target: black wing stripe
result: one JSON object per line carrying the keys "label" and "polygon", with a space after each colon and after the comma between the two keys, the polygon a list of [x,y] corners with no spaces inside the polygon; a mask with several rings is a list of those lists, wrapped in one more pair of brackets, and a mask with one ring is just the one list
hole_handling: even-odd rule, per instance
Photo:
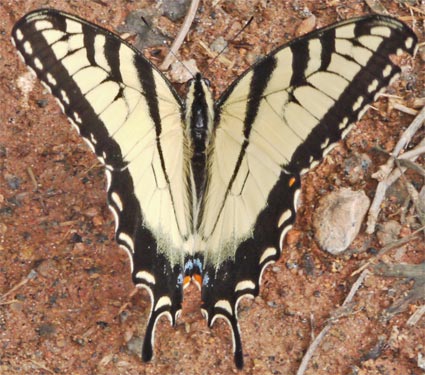
{"label": "black wing stripe", "polygon": [[332,51],[336,50],[335,49],[335,32],[334,30],[330,30],[329,32],[323,35],[320,39],[321,45],[322,45],[321,54],[321,64],[319,70],[324,71],[326,70],[330,63],[331,59]]}

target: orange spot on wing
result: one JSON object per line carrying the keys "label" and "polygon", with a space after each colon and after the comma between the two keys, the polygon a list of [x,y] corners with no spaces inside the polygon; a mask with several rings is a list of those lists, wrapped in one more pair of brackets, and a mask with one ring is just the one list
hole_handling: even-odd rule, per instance
{"label": "orange spot on wing", "polygon": [[198,274],[194,274],[193,277],[198,284],[201,285],[202,285],[202,276]]}
{"label": "orange spot on wing", "polygon": [[189,276],[185,276],[183,280],[183,287],[185,288],[190,282],[191,281],[191,277]]}
{"label": "orange spot on wing", "polygon": [[289,187],[291,187],[295,184],[296,180],[296,179],[295,177],[291,177],[289,181]]}

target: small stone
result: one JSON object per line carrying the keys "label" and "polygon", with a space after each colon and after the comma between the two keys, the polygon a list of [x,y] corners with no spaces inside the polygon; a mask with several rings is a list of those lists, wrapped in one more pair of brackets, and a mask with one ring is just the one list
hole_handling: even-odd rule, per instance
{"label": "small stone", "polygon": [[372,163],[372,161],[368,155],[363,153],[364,154],[359,154],[355,153],[348,158],[344,160],[344,172],[351,184],[354,184],[364,180],[365,176],[369,170]]}
{"label": "small stone", "polygon": [[322,249],[334,255],[338,255],[347,249],[359,232],[362,222],[370,204],[370,200],[363,191],[354,191],[348,188],[344,188],[338,191],[332,192],[321,199],[313,217],[313,225],[315,229],[315,237]]}
{"label": "small stone", "polygon": [[425,356],[424,356],[420,353],[418,353],[417,363],[418,367],[422,369],[423,370],[425,370]]}
{"label": "small stone", "polygon": [[295,36],[300,36],[312,31],[313,31],[316,26],[316,16],[310,13],[310,15],[300,23],[295,32]]}
{"label": "small stone", "polygon": [[163,9],[164,15],[172,21],[177,21],[185,16],[188,10],[190,5],[190,1],[186,0],[163,0]]}
{"label": "small stone", "polygon": [[92,218],[98,215],[99,213],[99,212],[98,208],[94,207],[91,207],[89,208],[83,212],[84,215],[88,217],[92,217]]}
{"label": "small stone", "polygon": [[183,83],[187,82],[194,77],[194,76],[199,70],[194,59],[182,61],[177,61],[172,64],[169,73],[170,79],[174,82],[179,83]]}
{"label": "small stone", "polygon": [[223,51],[227,46],[227,41],[221,36],[217,38],[211,43],[210,48],[213,51],[219,53]]}
{"label": "small stone", "polygon": [[130,352],[135,354],[140,355],[140,351],[143,345],[143,340],[142,338],[137,336],[133,336],[127,343],[127,348]]}
{"label": "small stone", "polygon": [[47,106],[48,104],[48,99],[38,99],[36,102],[36,103],[39,108],[43,108]]}
{"label": "small stone", "polygon": [[39,336],[42,337],[48,337],[53,335],[56,333],[56,329],[54,325],[49,323],[45,323],[45,324],[40,325],[36,330]]}
{"label": "small stone", "polygon": [[7,174],[5,177],[6,180],[9,186],[12,190],[16,190],[19,189],[21,182],[21,181],[18,177],[11,175]]}
{"label": "small stone", "polygon": [[391,220],[379,225],[377,233],[377,237],[379,241],[380,244],[384,246],[389,243],[396,241],[399,237],[402,226],[397,221]]}

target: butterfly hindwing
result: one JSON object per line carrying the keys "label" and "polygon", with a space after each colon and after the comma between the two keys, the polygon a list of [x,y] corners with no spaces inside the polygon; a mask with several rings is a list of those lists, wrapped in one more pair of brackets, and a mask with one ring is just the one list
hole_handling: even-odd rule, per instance
{"label": "butterfly hindwing", "polygon": [[413,53],[416,45],[416,36],[407,26],[392,18],[380,16],[369,16],[346,21],[311,33],[291,42],[268,55],[242,75],[218,100],[212,147],[209,156],[208,184],[206,189],[199,233],[204,242],[205,254],[203,297],[203,309],[210,325],[219,317],[225,318],[233,330],[235,357],[236,363],[243,364],[237,318],[237,304],[242,296],[257,296],[264,267],[279,258],[283,240],[295,219],[296,201],[300,186],[300,175],[317,163],[349,130],[381,90],[385,88],[400,71],[399,67],[391,61],[390,55],[406,52]]}
{"label": "butterfly hindwing", "polygon": [[182,295],[181,268],[183,256],[180,251],[182,243],[191,231],[191,201],[188,166],[185,158],[187,144],[183,132],[181,100],[165,78],[139,52],[115,35],[82,19],[53,10],[39,10],[27,15],[16,24],[12,33],[13,41],[25,62],[57,99],[68,118],[106,167],[108,203],[116,219],[116,238],[118,243],[127,250],[130,256],[133,280],[136,285],[147,289],[151,297],[151,313],[143,353],[145,359],[151,358],[154,329],[157,319],[165,313],[173,323],[181,308]]}

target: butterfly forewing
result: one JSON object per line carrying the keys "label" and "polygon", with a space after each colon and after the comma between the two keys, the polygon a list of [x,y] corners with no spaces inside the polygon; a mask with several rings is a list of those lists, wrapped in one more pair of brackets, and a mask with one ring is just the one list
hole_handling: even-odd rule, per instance
{"label": "butterfly forewing", "polygon": [[[279,258],[283,240],[295,219],[295,202],[300,186],[300,175],[317,163],[360,117],[379,92],[387,86],[401,69],[391,61],[390,55],[406,52],[413,53],[416,45],[416,37],[410,29],[400,22],[389,17],[370,16],[351,20],[322,29],[295,40],[271,53],[250,69],[227,90],[218,102],[213,146],[210,151],[208,184],[204,197],[204,206],[199,232],[205,243],[205,269],[203,294],[204,310],[211,325],[217,316],[223,317],[230,322],[236,343],[240,342],[237,326],[237,303],[243,295],[254,296],[258,294],[260,279],[265,266]],[[241,348],[236,346],[236,362],[241,361]]]}
{"label": "butterfly forewing", "polygon": [[151,340],[154,327],[158,317],[165,312],[173,323],[182,301],[181,267],[184,256],[182,252],[183,243],[192,232],[191,194],[189,184],[189,166],[185,157],[187,144],[183,131],[181,100],[163,76],[137,51],[114,34],[76,17],[52,10],[41,10],[29,14],[16,24],[12,33],[13,41],[25,62],[55,96],[69,119],[106,167],[108,201],[116,220],[116,239],[129,253],[132,267],[133,279],[137,285],[147,288],[152,300],[152,310],[143,354],[146,360],[152,356]]}

